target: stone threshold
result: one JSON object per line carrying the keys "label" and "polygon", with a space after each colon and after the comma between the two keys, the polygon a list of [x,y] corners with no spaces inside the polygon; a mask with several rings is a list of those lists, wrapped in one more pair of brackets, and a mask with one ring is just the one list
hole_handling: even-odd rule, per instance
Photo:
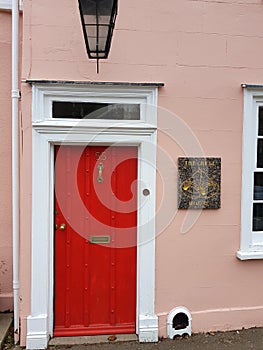
{"label": "stone threshold", "polygon": [[124,342],[133,341],[137,341],[138,339],[137,335],[135,334],[117,334],[115,335],[104,335],[90,336],[58,337],[52,338],[49,342],[49,346],[66,345],[77,345],[92,344],[107,343]]}

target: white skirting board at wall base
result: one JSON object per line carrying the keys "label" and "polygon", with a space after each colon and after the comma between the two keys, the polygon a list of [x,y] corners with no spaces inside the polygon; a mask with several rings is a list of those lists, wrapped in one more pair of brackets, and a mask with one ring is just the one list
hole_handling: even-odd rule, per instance
{"label": "white skirting board at wall base", "polygon": [[47,322],[48,320],[47,315],[39,315],[35,317],[30,315],[27,319],[27,335],[26,348],[31,350],[36,349],[43,349],[47,348],[48,340],[49,342],[49,337],[48,332],[43,332],[43,330],[47,329]]}
{"label": "white skirting board at wall base", "polygon": [[139,341],[142,342],[157,342],[158,340],[158,317],[155,315],[150,316],[146,316],[140,315],[139,320]]}

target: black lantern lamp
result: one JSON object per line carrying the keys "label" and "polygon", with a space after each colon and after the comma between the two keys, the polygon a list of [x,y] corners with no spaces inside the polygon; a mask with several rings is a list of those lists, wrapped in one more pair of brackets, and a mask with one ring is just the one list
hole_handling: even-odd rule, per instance
{"label": "black lantern lamp", "polygon": [[98,65],[99,59],[107,59],[110,49],[111,41],[117,13],[117,6],[118,8],[117,0],[78,0],[83,30],[87,52],[90,59],[97,59],[97,73],[98,71]]}

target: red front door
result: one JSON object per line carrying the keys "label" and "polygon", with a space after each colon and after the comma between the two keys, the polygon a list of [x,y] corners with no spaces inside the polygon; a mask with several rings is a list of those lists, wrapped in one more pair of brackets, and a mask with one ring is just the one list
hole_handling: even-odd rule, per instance
{"label": "red front door", "polygon": [[55,277],[54,300],[54,335],[59,336],[128,333],[135,333],[136,305],[136,289],[137,195],[137,147],[57,146],[55,152],[56,156],[55,169]]}

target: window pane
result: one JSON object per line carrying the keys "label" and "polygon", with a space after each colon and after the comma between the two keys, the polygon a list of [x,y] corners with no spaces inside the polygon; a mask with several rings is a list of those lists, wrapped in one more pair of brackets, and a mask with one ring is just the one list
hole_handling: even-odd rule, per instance
{"label": "window pane", "polygon": [[118,104],[96,103],[91,103],[69,102],[53,102],[53,110],[52,117],[55,118],[91,119],[98,119],[121,120],[140,120],[140,104]]}
{"label": "window pane", "polygon": [[263,172],[255,172],[254,175],[254,200],[263,200]]}
{"label": "window pane", "polygon": [[91,37],[94,41],[94,44],[96,44],[96,30],[97,30],[96,26],[92,25],[88,25],[84,28],[86,28],[86,32],[89,39],[89,42]]}
{"label": "window pane", "polygon": [[259,113],[258,118],[259,122],[258,133],[259,136],[263,136],[263,107],[259,107]]}
{"label": "window pane", "polygon": [[255,203],[253,205],[253,231],[263,231],[263,204],[259,204]]}
{"label": "window pane", "polygon": [[258,139],[257,152],[257,167],[259,168],[263,168],[263,139]]}

